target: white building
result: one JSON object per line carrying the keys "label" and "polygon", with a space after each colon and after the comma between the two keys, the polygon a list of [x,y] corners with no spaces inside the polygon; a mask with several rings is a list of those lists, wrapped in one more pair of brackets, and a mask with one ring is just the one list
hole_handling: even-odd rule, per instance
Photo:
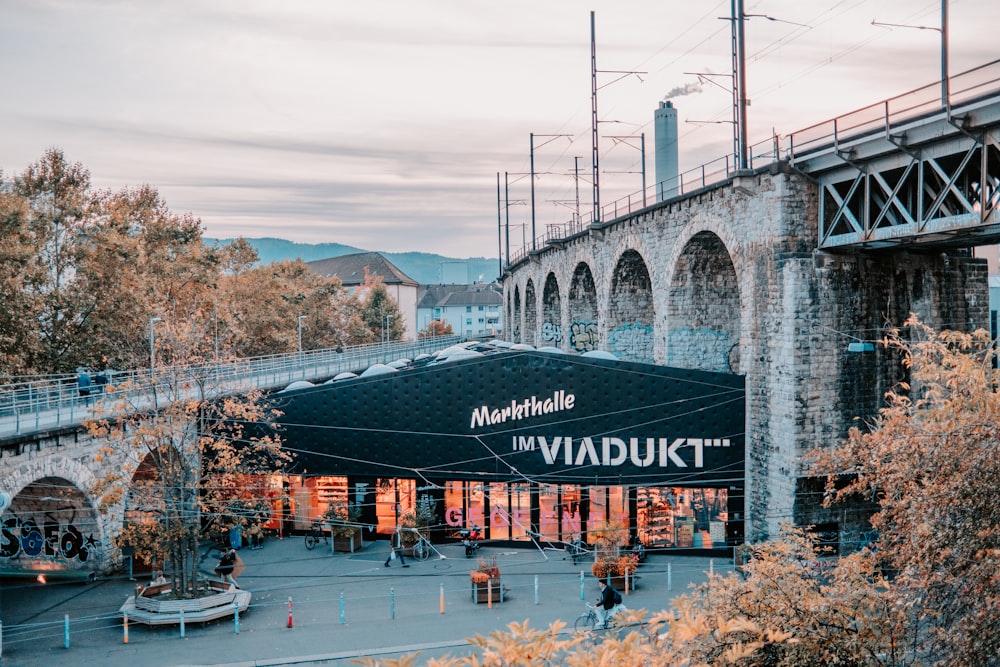
{"label": "white building", "polygon": [[469,337],[492,337],[500,335],[502,328],[502,295],[497,284],[451,284],[449,285],[433,285],[421,287],[417,303],[417,321],[419,330],[425,329],[431,321],[440,321],[451,326],[454,334]]}
{"label": "white building", "polygon": [[314,272],[324,277],[337,276],[350,294],[357,294],[360,299],[364,297],[363,289],[366,273],[380,277],[389,295],[396,303],[405,325],[404,339],[413,340],[417,339],[417,308],[419,284],[404,273],[381,254],[372,252],[344,255],[306,263]]}

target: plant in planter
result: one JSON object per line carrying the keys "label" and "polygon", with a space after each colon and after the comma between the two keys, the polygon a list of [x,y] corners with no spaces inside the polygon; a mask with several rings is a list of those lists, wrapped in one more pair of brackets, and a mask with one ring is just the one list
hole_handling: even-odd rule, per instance
{"label": "plant in planter", "polygon": [[357,524],[361,517],[361,506],[343,499],[329,503],[327,511],[323,515],[323,520],[331,526],[331,531],[334,541],[334,549],[338,551],[353,551],[361,547],[361,526]]}
{"label": "plant in planter", "polygon": [[[611,585],[617,589],[634,588],[634,574],[638,564],[631,555],[625,555],[614,559],[604,558],[598,558],[592,566],[592,573],[596,578],[607,581],[610,577]],[[626,588],[626,577],[630,583]]]}
{"label": "plant in planter", "polygon": [[429,540],[431,528],[436,525],[436,519],[435,502],[431,496],[424,494],[419,497],[415,508],[406,510],[401,514],[398,520],[398,527],[402,529],[400,532],[404,549],[407,555],[411,555],[413,546],[421,536]]}
{"label": "plant in planter", "polygon": [[470,571],[470,579],[472,583],[474,600],[478,603],[503,602],[506,593],[506,589],[501,590],[500,571],[494,556],[488,559],[480,559],[477,569]]}

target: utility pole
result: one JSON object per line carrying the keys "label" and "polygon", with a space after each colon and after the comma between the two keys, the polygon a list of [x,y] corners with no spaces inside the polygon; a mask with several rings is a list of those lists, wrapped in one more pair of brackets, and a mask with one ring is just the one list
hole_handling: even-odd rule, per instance
{"label": "utility pole", "polygon": [[599,143],[597,97],[596,37],[595,30],[595,13],[592,9],[590,13],[591,33],[591,71],[592,93],[592,170],[593,178],[592,183],[593,201],[592,224],[600,223],[599,165]]}

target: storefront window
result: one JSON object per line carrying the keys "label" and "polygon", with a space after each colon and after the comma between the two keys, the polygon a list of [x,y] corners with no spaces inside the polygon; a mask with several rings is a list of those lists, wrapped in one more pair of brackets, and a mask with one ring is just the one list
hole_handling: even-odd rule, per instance
{"label": "storefront window", "polygon": [[725,529],[727,518],[728,493],[726,489],[709,488],[655,487],[640,487],[637,491],[637,524],[639,536],[648,547],[708,548],[724,545],[726,537]]}
{"label": "storefront window", "polygon": [[415,480],[382,478],[377,481],[376,502],[377,530],[379,534],[390,534],[395,530],[399,518],[404,512],[414,510],[416,501],[416,485]]}

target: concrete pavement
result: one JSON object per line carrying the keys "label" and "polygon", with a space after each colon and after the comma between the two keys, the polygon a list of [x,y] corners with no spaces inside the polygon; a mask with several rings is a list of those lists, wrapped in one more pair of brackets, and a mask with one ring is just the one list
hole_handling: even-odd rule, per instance
{"label": "concrete pavement", "polygon": [[[533,627],[544,628],[557,619],[570,625],[583,610],[580,571],[586,600],[593,601],[599,592],[587,562],[575,566],[558,551],[541,552],[533,547],[483,547],[478,557],[495,556],[510,596],[492,608],[473,602],[468,572],[476,567],[477,559],[465,559],[461,545],[447,545],[425,562],[407,561],[412,567],[403,569],[396,560],[388,569],[382,565],[388,553],[387,542],[366,542],[361,552],[331,554],[327,544],[308,552],[301,537],[268,540],[260,551],[241,550],[247,569],[239,578],[240,587],[254,593],[250,609],[239,617],[239,634],[233,619],[186,625],[182,638],[179,626],[149,627],[130,623],[127,644],[117,610],[136,585],[125,575],[88,584],[17,582],[0,584],[0,619],[3,623],[1,667],[50,667],[55,661],[83,665],[141,665],[145,666],[343,664],[358,656],[392,657],[420,650],[422,657],[463,654],[472,650],[464,639],[528,619]],[[624,601],[632,609],[661,610],[693,583],[705,581],[707,570],[733,569],[729,560],[653,554],[639,570],[639,586]],[[202,568],[211,571],[215,560],[204,558]],[[292,622],[289,629],[289,597]]]}

